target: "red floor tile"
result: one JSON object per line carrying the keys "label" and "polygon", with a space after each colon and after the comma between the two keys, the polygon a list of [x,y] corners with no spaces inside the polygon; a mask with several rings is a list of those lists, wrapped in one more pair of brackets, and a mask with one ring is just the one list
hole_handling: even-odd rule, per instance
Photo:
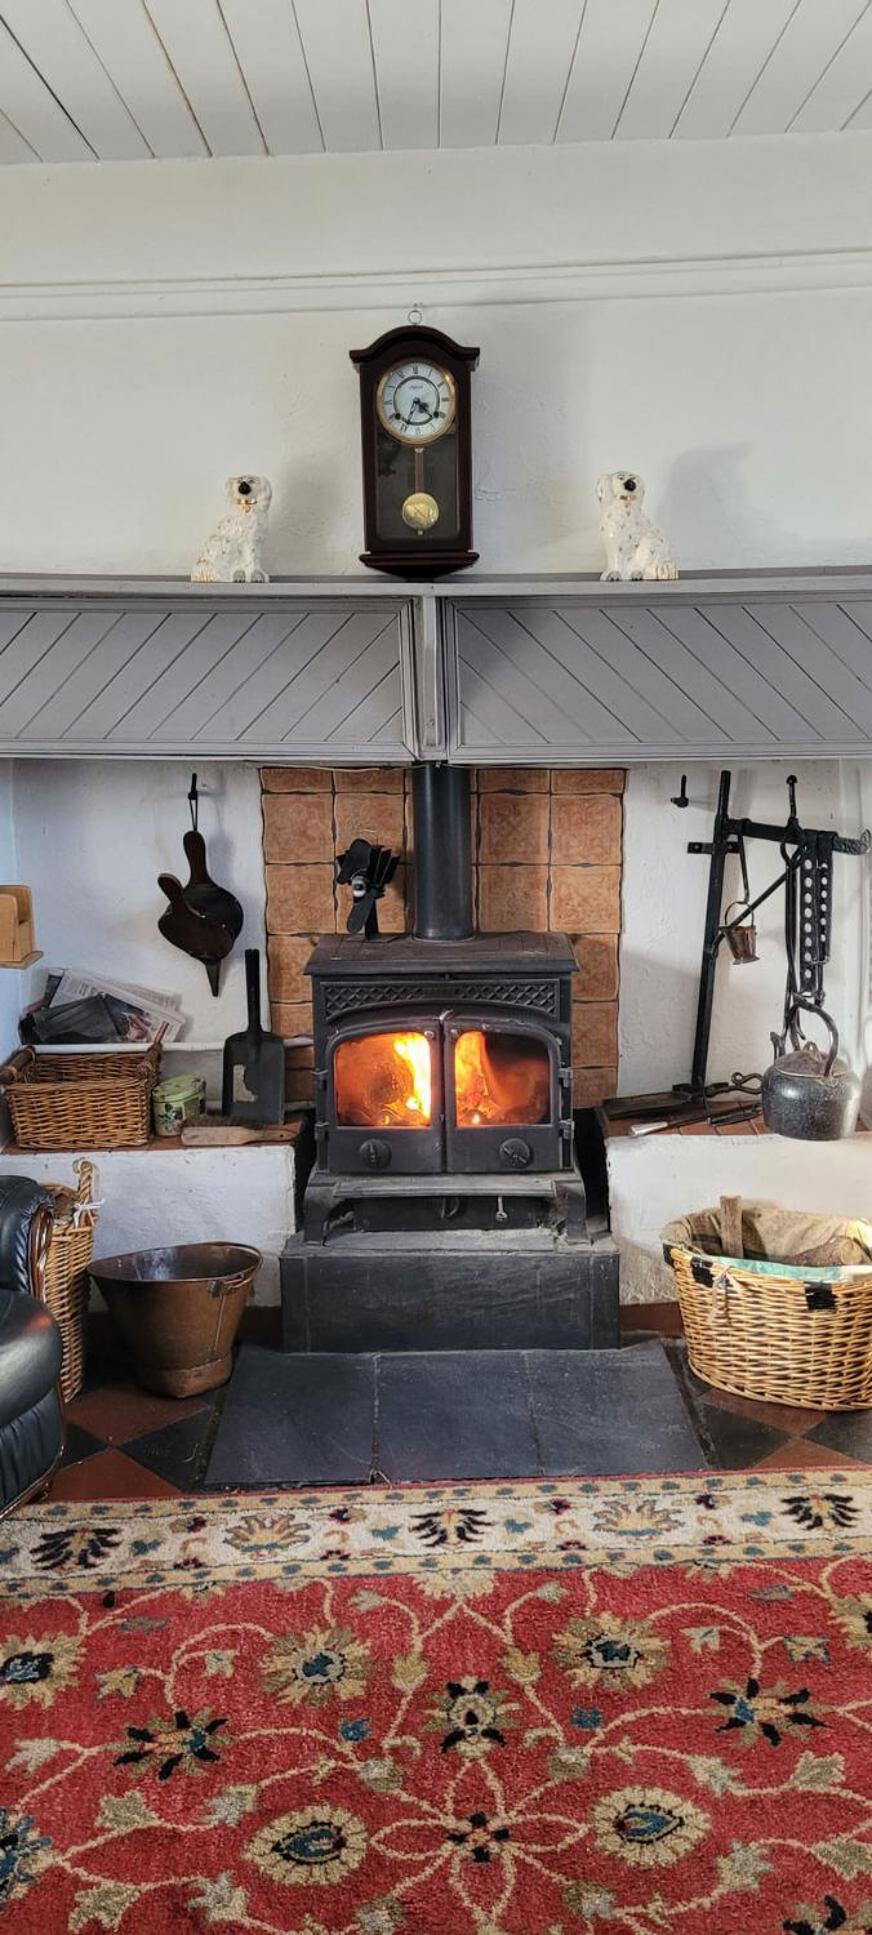
{"label": "red floor tile", "polygon": [[705,1385],[704,1396],[706,1401],[735,1414],[769,1426],[793,1437],[798,1437],[820,1424],[827,1413],[817,1409],[797,1407],[750,1399]]}
{"label": "red floor tile", "polygon": [[178,1488],[119,1451],[112,1448],[59,1471],[51,1486],[50,1499],[77,1501],[112,1499],[180,1496]]}
{"label": "red floor tile", "polygon": [[174,1399],[147,1392],[132,1382],[108,1383],[79,1395],[67,1408],[68,1420],[111,1444],[121,1444],[184,1418],[203,1408],[205,1398]]}
{"label": "red floor tile", "polygon": [[759,1461],[755,1469],[779,1469],[790,1470],[816,1467],[836,1470],[851,1466],[862,1468],[862,1461],[847,1457],[821,1445],[811,1443],[806,1439],[798,1438],[770,1453]]}

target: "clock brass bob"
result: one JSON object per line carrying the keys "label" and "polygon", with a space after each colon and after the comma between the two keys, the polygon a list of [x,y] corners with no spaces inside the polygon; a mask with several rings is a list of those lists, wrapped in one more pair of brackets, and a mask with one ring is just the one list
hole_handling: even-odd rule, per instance
{"label": "clock brass bob", "polygon": [[361,559],[365,565],[408,579],[428,579],[465,568],[478,558],[472,547],[471,375],[478,362],[479,349],[459,345],[441,331],[410,323],[382,335],[367,348],[350,352],[360,378],[365,544]]}
{"label": "clock brass bob", "polygon": [[430,529],[438,520],[440,514],[438,502],[430,493],[421,491],[410,494],[403,503],[401,513],[404,521],[414,530],[423,531]]}

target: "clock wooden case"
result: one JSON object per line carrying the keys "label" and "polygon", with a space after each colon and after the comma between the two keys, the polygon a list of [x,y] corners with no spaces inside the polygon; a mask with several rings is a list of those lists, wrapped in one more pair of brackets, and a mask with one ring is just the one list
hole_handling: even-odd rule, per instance
{"label": "clock wooden case", "polygon": [[471,374],[479,360],[479,349],[459,345],[443,333],[414,323],[386,332],[367,348],[349,352],[360,376],[365,530],[366,548],[360,562],[403,578],[424,579],[463,569],[476,561],[478,554],[472,549]]}

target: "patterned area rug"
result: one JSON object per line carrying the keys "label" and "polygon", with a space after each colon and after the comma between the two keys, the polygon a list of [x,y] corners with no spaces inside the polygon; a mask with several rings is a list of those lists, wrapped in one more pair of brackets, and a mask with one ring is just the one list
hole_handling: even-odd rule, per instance
{"label": "patterned area rug", "polygon": [[0,1915],[18,1935],[225,1929],[283,1935],[685,1935],[871,1934],[872,1906],[872,1471],[812,1472],[271,1495],[32,1507],[0,1525]]}

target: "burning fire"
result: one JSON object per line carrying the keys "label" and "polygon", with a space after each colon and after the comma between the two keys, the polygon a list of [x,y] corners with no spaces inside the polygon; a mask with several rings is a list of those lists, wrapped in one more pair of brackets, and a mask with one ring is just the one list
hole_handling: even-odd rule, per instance
{"label": "burning fire", "polygon": [[373,1034],[340,1043],[335,1053],[334,1068],[337,1119],[340,1124],[363,1127],[421,1128],[430,1126],[432,1105],[431,1044],[422,1033]]}
{"label": "burning fire", "polygon": [[548,1120],[550,1113],[550,1067],[548,1053],[543,1045],[509,1032],[490,1034],[470,1028],[456,1039],[454,1055],[457,1127],[462,1128],[519,1124],[534,1125]]}

